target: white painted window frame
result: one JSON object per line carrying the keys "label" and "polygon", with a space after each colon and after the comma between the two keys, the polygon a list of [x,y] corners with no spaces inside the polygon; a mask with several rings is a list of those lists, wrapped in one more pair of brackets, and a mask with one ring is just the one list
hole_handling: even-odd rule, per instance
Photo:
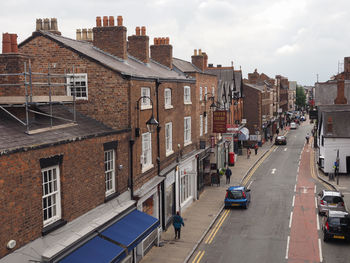
{"label": "white painted window frame", "polygon": [[153,167],[152,158],[152,138],[151,133],[147,132],[142,134],[142,151],[141,160],[142,168],[142,172],[144,172],[152,168]]}
{"label": "white painted window frame", "polygon": [[203,115],[200,115],[199,118],[199,135],[202,136],[203,136]]}
{"label": "white painted window frame", "polygon": [[[113,149],[109,149],[111,150],[104,151],[104,155],[105,175],[105,195],[106,197],[116,192],[115,188],[116,190],[115,175],[115,150]],[[110,187],[107,185],[111,185]]]}
{"label": "white painted window frame", "polygon": [[[52,166],[45,168],[41,170],[42,176],[42,202],[43,222],[43,226],[45,227],[61,219],[61,199],[60,178],[60,170],[58,165],[54,165],[56,166]],[[47,200],[51,197],[55,199],[55,207],[53,211],[54,211],[55,215],[50,217],[45,220],[44,215],[44,211],[49,207],[44,207],[44,202],[45,198]],[[51,178],[53,179],[54,178],[54,174],[54,170],[56,175],[56,180],[54,180],[49,180],[49,174],[51,170]],[[44,178],[44,176],[45,172],[47,175],[47,180],[45,183]],[[46,192],[45,187],[46,184],[48,192]],[[55,188],[56,185],[56,190],[51,188]],[[51,189],[53,191],[50,191],[50,187]],[[53,182],[56,181],[56,183]]]}
{"label": "white painted window frame", "polygon": [[149,98],[143,98],[140,100],[141,104],[141,110],[149,109],[153,108],[152,107],[150,99],[151,91],[150,87],[141,87],[141,97],[146,96]]}
{"label": "white painted window frame", "polygon": [[[87,73],[80,73],[78,74],[67,74],[67,79],[66,77],[67,85],[67,95],[69,96],[73,96],[73,95],[72,91],[73,87],[71,84],[71,80],[75,79],[74,80],[74,82],[77,82],[79,80],[85,80],[85,89],[86,96],[82,96],[82,91],[77,92],[76,95],[76,100],[88,100],[88,78]],[[80,88],[83,88],[84,86],[80,86],[76,85],[75,88],[76,90]]]}
{"label": "white painted window frame", "polygon": [[172,146],[172,122],[170,122],[165,124],[165,140],[166,152],[166,156],[168,156],[174,153]]}
{"label": "white painted window frame", "polygon": [[190,86],[184,86],[184,104],[189,104],[193,103],[191,101],[191,90]]}
{"label": "white painted window frame", "polygon": [[173,108],[172,101],[172,90],[169,88],[165,88],[164,91],[164,97],[165,109],[169,109]]}
{"label": "white painted window frame", "polygon": [[184,117],[184,146],[188,145],[192,143],[191,140],[191,117]]}

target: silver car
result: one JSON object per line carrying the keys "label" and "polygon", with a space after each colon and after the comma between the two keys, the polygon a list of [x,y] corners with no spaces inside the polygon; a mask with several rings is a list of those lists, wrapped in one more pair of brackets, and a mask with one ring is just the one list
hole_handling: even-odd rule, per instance
{"label": "silver car", "polygon": [[344,202],[343,197],[343,195],[339,192],[337,191],[323,190],[318,194],[317,200],[318,198],[318,212],[320,215],[324,214],[329,210],[346,211]]}

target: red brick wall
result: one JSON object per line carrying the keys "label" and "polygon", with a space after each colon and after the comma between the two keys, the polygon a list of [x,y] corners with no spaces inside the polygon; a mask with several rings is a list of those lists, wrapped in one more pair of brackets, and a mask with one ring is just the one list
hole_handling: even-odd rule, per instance
{"label": "red brick wall", "polygon": [[17,241],[16,249],[41,236],[41,232],[43,228],[42,201],[42,177],[39,159],[63,154],[63,162],[60,166],[61,196],[62,218],[68,222],[84,214],[104,202],[105,195],[104,170],[104,152],[103,143],[118,140],[119,142],[116,153],[116,168],[120,164],[124,165],[122,170],[116,169],[116,178],[117,191],[121,193],[127,190],[127,185],[129,168],[128,155],[128,145],[127,135],[113,135],[83,140],[36,150],[0,156],[0,187],[1,191],[0,200],[0,222],[1,226],[0,245],[0,258],[4,256],[9,252],[5,246],[11,238]]}
{"label": "red brick wall", "polygon": [[162,44],[160,45],[151,45],[150,48],[151,54],[151,58],[157,62],[169,68],[172,68],[173,49],[172,45],[166,44]]}
{"label": "red brick wall", "polygon": [[[123,79],[119,74],[72,51],[53,41],[42,36],[39,36],[19,47],[21,52],[27,54],[33,57],[32,62],[32,72],[48,72],[48,66],[50,65],[52,73],[57,73],[62,74],[66,71],[70,74],[74,65],[76,73],[87,73],[88,83],[88,100],[77,100],[77,110],[115,129],[124,129],[130,127],[129,118],[129,109],[128,90],[129,86],[128,81]],[[61,87],[60,91],[64,93],[66,88]],[[34,94],[40,91],[34,88]],[[41,96],[43,92],[41,88],[40,92]],[[49,91],[45,88],[46,93]]]}
{"label": "red brick wall", "polygon": [[141,61],[145,63],[149,63],[149,37],[147,36],[140,36],[134,35],[128,37],[128,53]]}
{"label": "red brick wall", "polygon": [[247,120],[247,122],[246,126],[249,130],[250,134],[254,135],[256,130],[254,129],[257,128],[260,132],[261,130],[261,124],[262,126],[261,119],[262,111],[261,92],[258,90],[250,87],[246,85],[243,85],[243,94],[245,95],[244,100],[244,116]]}

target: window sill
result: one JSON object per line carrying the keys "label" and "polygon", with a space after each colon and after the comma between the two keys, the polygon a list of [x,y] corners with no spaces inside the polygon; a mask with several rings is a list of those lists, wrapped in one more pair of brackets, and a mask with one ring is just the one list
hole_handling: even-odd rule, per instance
{"label": "window sill", "polygon": [[192,105],[192,102],[190,101],[188,102],[184,102],[185,105]]}
{"label": "window sill", "polygon": [[152,105],[146,105],[142,106],[141,104],[141,110],[147,110],[152,109]]}
{"label": "window sill", "polygon": [[167,157],[173,154],[175,152],[172,150],[167,152],[166,153],[166,157]]}
{"label": "window sill", "polygon": [[165,109],[173,109],[174,108],[173,105],[167,105],[166,104]]}
{"label": "window sill", "polygon": [[188,141],[190,142],[185,142],[184,145],[184,147],[189,145],[192,144],[192,141]]}
{"label": "window sill", "polygon": [[120,195],[119,192],[115,192],[111,194],[109,194],[109,195],[105,197],[104,202],[105,203],[115,198]]}
{"label": "window sill", "polygon": [[60,220],[56,221],[53,223],[47,226],[42,229],[42,236],[44,236],[50,233],[63,226],[67,223],[67,221],[62,219],[58,219]]}
{"label": "window sill", "polygon": [[155,165],[152,164],[148,165],[144,167],[142,167],[142,171],[141,172],[143,173],[153,168],[154,166]]}

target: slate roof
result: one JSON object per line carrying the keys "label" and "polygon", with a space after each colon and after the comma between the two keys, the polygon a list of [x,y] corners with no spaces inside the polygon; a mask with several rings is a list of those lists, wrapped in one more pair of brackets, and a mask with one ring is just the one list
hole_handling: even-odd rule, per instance
{"label": "slate roof", "polygon": [[176,58],[173,58],[173,66],[181,72],[200,72],[202,71],[190,62]]}
{"label": "slate roof", "polygon": [[[316,106],[323,105],[333,105],[335,99],[337,95],[337,80],[333,80],[322,83],[316,83],[315,86],[315,104]],[[349,105],[350,102],[350,82],[349,80],[345,80],[344,87],[344,95],[347,99]]]}
{"label": "slate roof", "polygon": [[99,49],[89,42],[85,41],[80,41],[58,35],[45,31],[36,31],[33,35],[18,45],[19,47],[39,35],[46,37],[60,43],[69,48],[100,63],[105,66],[124,75],[139,78],[153,79],[155,78],[188,82],[194,82],[195,80],[191,78],[186,78],[186,76],[168,68],[167,67],[156,62],[151,59],[149,63],[144,63],[129,55],[125,61],[104,51]]}
{"label": "slate roof", "polygon": [[[335,138],[350,138],[350,105],[329,105],[325,106],[318,106],[318,114],[320,122],[320,126],[323,130],[324,137]],[[332,120],[332,133],[328,133],[327,128],[327,122],[330,116]]]}
{"label": "slate roof", "polygon": [[[77,112],[77,125],[65,128],[29,135],[25,133],[26,127],[21,124],[17,121],[10,117],[7,113],[0,111],[0,155],[21,151],[25,151],[31,149],[40,148],[55,144],[59,144],[83,139],[86,138],[97,137],[120,132],[113,129],[95,120]],[[53,112],[54,116],[62,117],[68,119],[73,119],[72,111],[64,105],[53,105]],[[31,122],[30,130],[32,130],[46,127],[50,127],[50,118],[41,115],[37,115],[34,121]],[[39,106],[36,110],[49,114],[49,106]],[[59,125],[67,122],[65,121],[54,119],[54,125]]]}
{"label": "slate roof", "polygon": [[248,83],[244,83],[244,85],[254,89],[258,90],[262,92],[264,91],[264,85],[254,84]]}

